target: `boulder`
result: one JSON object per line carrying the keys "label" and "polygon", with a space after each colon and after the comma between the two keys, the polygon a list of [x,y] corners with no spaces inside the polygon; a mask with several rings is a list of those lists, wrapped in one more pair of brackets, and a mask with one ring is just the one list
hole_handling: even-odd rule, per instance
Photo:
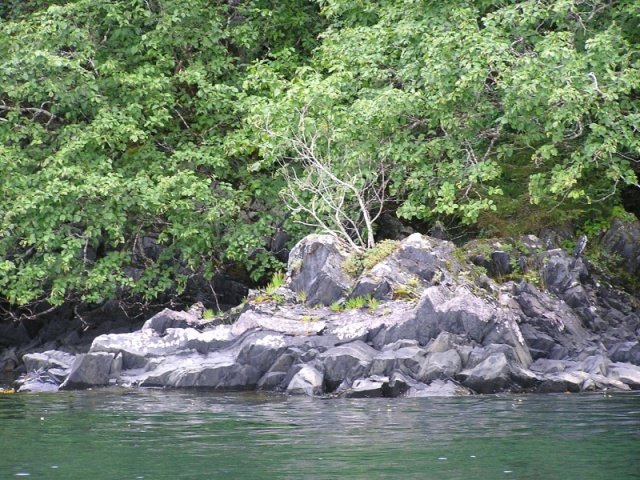
{"label": "boulder", "polygon": [[286,393],[294,395],[299,395],[316,396],[323,393],[323,374],[315,367],[308,365],[304,365],[295,373],[286,388]]}
{"label": "boulder", "polygon": [[620,265],[628,272],[632,274],[640,272],[640,221],[636,219],[629,221],[625,221],[619,218],[615,218],[612,222],[610,228],[601,240],[603,246],[609,253],[618,255],[621,259]]}
{"label": "boulder", "polygon": [[440,378],[454,378],[460,372],[462,365],[462,360],[456,349],[451,349],[444,352],[433,352],[428,355],[426,361],[422,365],[420,370],[414,378],[419,381],[425,383],[429,383],[434,380]]}
{"label": "boulder", "polygon": [[335,237],[326,235],[310,235],[299,242],[290,252],[288,266],[290,281],[289,286],[294,292],[306,292],[306,303],[310,305],[330,305],[344,297],[346,293],[353,285],[354,281],[342,268],[342,264],[348,257],[351,252],[350,247]]}
{"label": "boulder", "polygon": [[408,397],[441,397],[464,396],[471,395],[473,392],[454,381],[450,380],[442,380],[438,379],[427,385],[421,383],[413,385],[406,395]]}
{"label": "boulder", "polygon": [[510,379],[510,367],[507,359],[504,354],[494,354],[472,368],[463,370],[458,377],[461,381],[463,385],[479,393],[496,393],[509,388],[513,385]]}
{"label": "boulder", "polygon": [[609,367],[609,376],[611,379],[619,381],[627,385],[634,390],[640,390],[640,367],[627,363],[612,363]]}
{"label": "boulder", "polygon": [[81,354],[76,357],[72,366],[69,374],[64,382],[60,385],[60,389],[66,390],[81,389],[96,386],[108,386],[111,376],[117,373],[114,369],[115,354],[100,352],[95,353]]}
{"label": "boulder", "polygon": [[355,380],[350,390],[344,395],[349,398],[369,398],[382,397],[386,386],[389,384],[389,377],[383,377],[375,376],[367,378]]}
{"label": "boulder", "polygon": [[377,354],[377,351],[368,345],[361,341],[356,340],[347,344],[334,347],[319,355],[318,360],[324,365],[324,375],[325,381],[328,391],[334,391],[344,382],[349,383],[356,379],[363,377],[368,373],[370,364],[373,359]]}
{"label": "boulder", "polygon": [[590,377],[586,372],[567,372],[563,371],[544,378],[534,391],[537,393],[563,393],[567,392],[576,393],[582,391],[584,383],[589,381]]}
{"label": "boulder", "polygon": [[416,346],[407,346],[407,347],[391,350],[385,350],[377,354],[371,362],[368,375],[387,376],[391,375],[393,371],[398,371],[413,377],[418,373],[426,362],[427,351],[423,348]]}
{"label": "boulder", "polygon": [[70,369],[76,356],[64,352],[53,350],[49,350],[42,353],[27,354],[23,356],[23,361],[28,373],[37,371],[38,370],[48,370],[53,368]]}
{"label": "boulder", "polygon": [[640,365],[640,344],[636,341],[625,342],[617,343],[609,350],[608,354],[611,360],[615,362],[628,363],[636,365]]}
{"label": "boulder", "polygon": [[183,328],[192,327],[197,321],[196,317],[186,312],[179,311],[175,311],[168,309],[164,309],[164,310],[155,315],[145,322],[141,330],[150,330],[162,336],[168,328]]}

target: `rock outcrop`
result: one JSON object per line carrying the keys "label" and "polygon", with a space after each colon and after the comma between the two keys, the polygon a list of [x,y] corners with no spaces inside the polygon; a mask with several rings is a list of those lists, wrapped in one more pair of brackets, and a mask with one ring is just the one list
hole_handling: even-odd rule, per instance
{"label": "rock outcrop", "polygon": [[[291,251],[287,283],[274,292],[255,296],[221,320],[201,320],[183,312],[164,310],[148,320],[139,331],[99,335],[86,353],[71,355],[52,350],[27,355],[24,359],[28,372],[20,390],[27,391],[84,388],[94,386],[117,385],[224,390],[264,389],[303,395],[336,395],[358,397],[490,394],[500,392],[556,392],[613,389],[640,389],[640,301],[597,277],[587,261],[558,249],[546,250],[534,236],[520,238],[517,251],[496,242],[459,249],[445,240],[413,234],[397,244],[395,250],[353,279],[343,266],[351,253],[347,245],[330,236],[313,235],[304,239]],[[364,297],[361,308],[348,308],[356,297]]]}

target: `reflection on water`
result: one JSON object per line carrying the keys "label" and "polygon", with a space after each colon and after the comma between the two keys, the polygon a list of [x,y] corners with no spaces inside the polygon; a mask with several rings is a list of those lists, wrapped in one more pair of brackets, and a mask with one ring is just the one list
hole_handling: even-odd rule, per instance
{"label": "reflection on water", "polygon": [[640,478],[640,394],[491,396],[456,398],[377,399],[358,400],[344,399],[325,400],[257,394],[217,394],[151,390],[98,390],[94,391],[31,395],[10,395],[0,399],[0,478],[26,477],[59,479],[198,479],[221,478],[403,478],[464,479],[473,478],[586,479]]}

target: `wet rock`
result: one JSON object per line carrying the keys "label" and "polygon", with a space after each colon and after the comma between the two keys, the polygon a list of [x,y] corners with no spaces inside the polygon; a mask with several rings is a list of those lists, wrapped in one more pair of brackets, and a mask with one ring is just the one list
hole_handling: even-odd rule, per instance
{"label": "wet rock", "polygon": [[95,352],[97,353],[81,354],[76,357],[66,380],[60,385],[60,389],[67,390],[82,389],[94,386],[107,386],[112,375],[118,373],[113,370],[115,355],[103,352]]}
{"label": "wet rock", "polygon": [[33,372],[39,370],[48,370],[54,368],[67,369],[71,368],[75,358],[75,356],[67,353],[54,350],[51,350],[40,353],[26,354],[23,359],[27,372]]}
{"label": "wet rock", "polygon": [[401,396],[407,392],[415,382],[414,382],[409,378],[402,373],[397,371],[392,373],[388,384],[384,386],[383,391],[383,396],[393,398]]}
{"label": "wet rock", "polygon": [[457,377],[464,386],[478,393],[495,393],[506,390],[519,390],[523,388],[528,388],[538,383],[538,378],[534,373],[518,364],[509,361],[508,354],[504,353],[493,353],[476,366],[461,371]]}
{"label": "wet rock", "polygon": [[389,384],[389,377],[382,377],[376,376],[363,379],[358,379],[354,381],[351,389],[344,395],[349,398],[369,398],[382,397],[386,386]]}
{"label": "wet rock", "polygon": [[427,361],[426,357],[427,353],[425,349],[417,346],[407,346],[407,347],[391,350],[384,350],[376,355],[371,362],[368,375],[387,376],[391,375],[395,371],[399,371],[413,377],[423,368]]}
{"label": "wet rock", "polygon": [[429,383],[434,380],[440,378],[454,378],[460,372],[462,365],[462,360],[456,349],[451,349],[444,352],[433,352],[428,355],[426,361],[422,365],[420,370],[414,378],[424,383]]}
{"label": "wet rock", "polygon": [[323,394],[323,374],[317,369],[309,365],[304,365],[296,373],[286,387],[286,393],[294,395],[300,395],[315,396]]}
{"label": "wet rock", "polygon": [[609,367],[610,372],[609,374],[610,378],[621,382],[627,385],[634,390],[640,390],[640,367],[626,363],[612,363]]}
{"label": "wet rock", "polygon": [[581,391],[585,382],[589,380],[589,375],[584,372],[559,372],[559,373],[546,377],[537,387],[535,391],[538,393],[563,393],[567,392],[576,393]]}
{"label": "wet rock", "polygon": [[428,385],[422,384],[413,385],[407,393],[407,397],[441,397],[464,396],[471,395],[473,392],[454,381],[450,380],[435,380]]}
{"label": "wet rock", "polygon": [[347,344],[332,348],[321,354],[318,358],[322,363],[324,367],[324,374],[325,382],[329,391],[334,391],[344,382],[350,383],[354,380],[365,376],[369,369],[370,364],[378,352],[368,345],[361,341],[355,341]]}

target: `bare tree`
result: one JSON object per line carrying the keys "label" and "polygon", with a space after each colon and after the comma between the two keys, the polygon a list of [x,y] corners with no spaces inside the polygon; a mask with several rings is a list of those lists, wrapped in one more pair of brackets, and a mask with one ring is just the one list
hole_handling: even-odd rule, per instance
{"label": "bare tree", "polygon": [[374,224],[383,211],[389,179],[385,158],[359,158],[355,161],[348,153],[348,146],[334,146],[334,132],[329,122],[323,121],[321,128],[306,121],[306,110],[301,110],[297,128],[285,136],[267,127],[263,132],[284,142],[291,155],[281,157],[282,174],[287,182],[280,196],[290,210],[304,218],[298,223],[317,228],[326,233],[340,237],[356,249],[371,248],[375,245],[374,234]]}

